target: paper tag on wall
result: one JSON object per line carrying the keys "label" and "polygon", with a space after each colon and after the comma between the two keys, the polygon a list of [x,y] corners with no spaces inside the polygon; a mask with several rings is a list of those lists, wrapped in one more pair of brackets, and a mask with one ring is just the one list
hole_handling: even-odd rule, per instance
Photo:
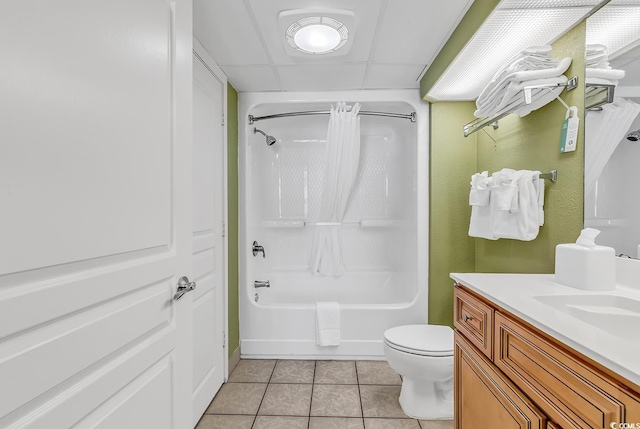
{"label": "paper tag on wall", "polygon": [[575,151],[576,149],[579,125],[578,110],[576,106],[571,106],[567,111],[565,119],[562,126],[560,142],[560,153]]}

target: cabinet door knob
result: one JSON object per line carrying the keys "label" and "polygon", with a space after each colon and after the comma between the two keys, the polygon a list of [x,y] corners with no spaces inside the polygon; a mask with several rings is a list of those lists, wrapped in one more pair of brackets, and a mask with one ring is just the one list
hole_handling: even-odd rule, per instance
{"label": "cabinet door knob", "polygon": [[466,314],[463,314],[462,316],[462,320],[466,322],[466,321],[474,319],[473,318],[473,317]]}

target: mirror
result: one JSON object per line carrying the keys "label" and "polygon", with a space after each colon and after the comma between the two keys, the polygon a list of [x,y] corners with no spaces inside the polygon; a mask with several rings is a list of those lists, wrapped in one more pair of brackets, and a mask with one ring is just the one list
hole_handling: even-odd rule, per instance
{"label": "mirror", "polygon": [[[587,19],[587,86],[594,80],[598,83],[607,84],[605,77],[617,77],[615,73],[588,69],[605,67],[606,63],[598,62],[599,45],[606,47],[610,68],[614,70],[624,70],[625,74],[623,79],[611,79],[615,85],[615,99],[613,103],[603,103],[594,109],[587,109],[585,117],[585,189],[584,225],[602,231],[597,240],[598,244],[613,247],[617,254],[640,259],[640,176],[636,175],[640,161],[640,132],[634,134],[640,127],[640,0],[613,0]],[[586,108],[597,104],[598,98],[602,101],[602,91],[587,87]]]}

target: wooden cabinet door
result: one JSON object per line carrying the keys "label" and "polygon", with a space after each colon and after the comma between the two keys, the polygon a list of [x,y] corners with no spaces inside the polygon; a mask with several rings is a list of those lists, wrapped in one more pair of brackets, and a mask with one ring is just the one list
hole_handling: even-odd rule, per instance
{"label": "wooden cabinet door", "polygon": [[476,350],[473,345],[456,331],[455,338],[455,429],[497,428],[504,429],[547,429],[547,418],[519,390],[496,369],[494,365]]}
{"label": "wooden cabinet door", "polygon": [[495,316],[495,331],[494,364],[508,377],[551,418],[563,427],[570,428],[590,429],[599,428],[605,429],[618,422],[638,422],[640,417],[640,397],[638,393],[623,388],[600,371],[583,362],[573,354],[562,349],[526,328],[516,321],[496,311]]}

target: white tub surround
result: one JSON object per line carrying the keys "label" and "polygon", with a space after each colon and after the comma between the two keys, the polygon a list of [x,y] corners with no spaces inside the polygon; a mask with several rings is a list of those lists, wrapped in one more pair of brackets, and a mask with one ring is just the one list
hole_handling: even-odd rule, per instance
{"label": "white tub surround", "polygon": [[[241,93],[239,97],[240,126],[239,130],[240,212],[239,246],[240,282],[240,340],[243,357],[322,359],[383,358],[383,332],[393,326],[427,322],[428,199],[428,104],[421,100],[417,91],[352,91],[336,93]],[[321,114],[267,118],[249,124],[248,118],[286,113],[327,111],[341,100],[350,105],[360,102],[360,151],[353,188],[340,216],[323,216],[323,183],[329,115]],[[311,265],[314,234],[319,227],[338,231],[344,269],[332,270],[333,276],[314,272]],[[333,302],[340,306],[340,345],[320,348],[316,341],[316,303]],[[363,116],[363,111],[399,113],[405,115],[416,112],[416,123],[404,117]],[[277,141],[269,147],[262,134],[253,134],[255,126]],[[252,244],[255,240],[265,251],[253,255]],[[254,287],[254,281],[269,282],[269,287]]]}
{"label": "white tub surround", "polygon": [[571,348],[633,383],[640,386],[640,343],[637,336],[640,331],[640,289],[626,287],[618,285],[614,291],[585,291],[561,285],[555,282],[553,274],[500,274],[452,273],[451,277],[455,281]]}

